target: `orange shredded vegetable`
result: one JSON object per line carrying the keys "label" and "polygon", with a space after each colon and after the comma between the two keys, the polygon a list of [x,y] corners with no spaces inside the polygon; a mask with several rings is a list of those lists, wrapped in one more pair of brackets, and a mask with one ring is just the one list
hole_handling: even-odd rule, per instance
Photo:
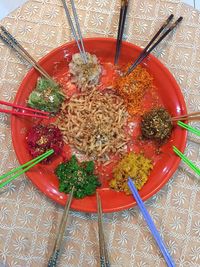
{"label": "orange shredded vegetable", "polygon": [[122,98],[123,98],[126,104],[127,108],[128,111],[130,115],[142,114],[143,110],[141,106],[141,102],[147,90],[153,86],[152,81],[154,80],[153,79],[146,69],[139,65],[128,75],[126,76],[121,76],[117,78],[114,82],[114,87]]}

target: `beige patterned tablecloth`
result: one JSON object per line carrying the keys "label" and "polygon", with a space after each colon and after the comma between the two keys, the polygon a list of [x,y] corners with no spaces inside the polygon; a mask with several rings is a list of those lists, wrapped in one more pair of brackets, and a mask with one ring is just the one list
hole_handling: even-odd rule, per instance
{"label": "beige patterned tablecloth", "polygon": [[[0,263],[13,267],[40,267],[47,266],[47,261],[53,247],[55,237],[62,214],[63,208],[53,202],[36,189],[26,177],[22,176],[0,192]],[[130,0],[130,4],[125,32],[125,39],[140,46],[144,46],[161,23],[170,13],[174,13],[175,17],[182,15],[184,19],[183,23],[167,41],[156,50],[155,54],[170,70],[177,80],[185,97],[188,110],[193,111],[200,110],[200,12],[176,0]],[[160,192],[146,202],[146,206],[169,249],[172,256],[177,266],[200,267],[200,193],[199,178],[182,162],[172,178]],[[34,57],[38,59],[54,48],[70,40],[71,36],[60,0],[31,0],[2,20],[1,24],[7,27],[21,42]],[[167,266],[148,229],[137,207],[128,210],[105,215],[105,229],[111,266],[158,267]],[[62,255],[58,266],[69,267],[76,267],[99,266],[97,223],[97,214],[88,214],[71,211],[69,223],[65,235]],[[78,14],[80,18],[84,36],[116,36],[120,2],[119,0],[76,0]],[[7,47],[0,42],[0,100],[12,101],[21,82],[28,69]],[[18,165],[11,141],[10,122],[10,117],[0,113],[0,173],[2,174]],[[190,133],[185,154],[200,167],[200,160],[199,139]],[[194,126],[200,129],[200,123],[193,123]]]}

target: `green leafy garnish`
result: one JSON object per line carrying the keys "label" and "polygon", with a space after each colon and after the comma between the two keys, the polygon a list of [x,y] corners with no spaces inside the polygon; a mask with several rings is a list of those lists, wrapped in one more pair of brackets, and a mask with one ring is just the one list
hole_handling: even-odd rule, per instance
{"label": "green leafy garnish", "polygon": [[97,176],[94,173],[95,166],[93,161],[87,161],[80,163],[78,163],[76,156],[73,155],[70,160],[66,162],[61,164],[56,168],[55,172],[59,179],[59,191],[62,192],[66,193],[70,193],[72,189],[73,186],[74,188],[74,197],[77,198],[82,198],[88,195],[91,195],[95,193],[97,187],[101,185],[99,181]]}
{"label": "green leafy garnish", "polygon": [[47,78],[39,78],[35,89],[29,96],[28,103],[29,106],[33,108],[50,112],[56,113],[59,111],[61,103],[63,102],[64,98],[65,97],[61,94],[59,85],[56,84],[51,81],[46,79]]}

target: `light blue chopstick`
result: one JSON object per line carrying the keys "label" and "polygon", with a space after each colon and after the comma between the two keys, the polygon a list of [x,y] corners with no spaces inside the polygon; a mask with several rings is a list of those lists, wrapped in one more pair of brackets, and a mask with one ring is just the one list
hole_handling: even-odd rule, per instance
{"label": "light blue chopstick", "polygon": [[171,267],[175,267],[175,264],[168,251],[165,244],[160,235],[153,221],[144,204],[131,178],[128,178],[128,185],[138,205],[143,216],[146,221],[153,236],[156,241],[158,246],[159,246],[160,250],[162,253],[168,266]]}

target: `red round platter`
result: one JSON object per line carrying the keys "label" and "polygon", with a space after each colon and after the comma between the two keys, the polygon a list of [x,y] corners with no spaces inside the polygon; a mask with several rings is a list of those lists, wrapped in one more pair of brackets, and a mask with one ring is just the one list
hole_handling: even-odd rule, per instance
{"label": "red round platter", "polygon": [[[171,147],[175,145],[179,150],[184,151],[186,144],[187,132],[179,127],[175,126],[171,137],[167,143],[162,147],[162,152],[154,164],[154,168],[151,173],[147,182],[140,191],[140,195],[143,200],[147,200],[162,188],[171,177],[176,170],[180,162],[180,158],[175,155]],[[164,65],[157,59],[151,55],[145,62],[145,67],[152,76],[159,96],[166,109],[174,116],[186,113],[186,106],[183,96],[179,87],[172,75]],[[26,173],[27,176],[38,189],[51,199],[62,205],[66,204],[67,195],[63,194],[58,191],[58,179],[54,174],[54,170],[58,164],[62,161],[62,157],[58,157],[50,165],[39,164]],[[35,119],[31,119],[26,117],[12,116],[11,121],[12,140],[16,154],[20,164],[23,164],[31,159],[31,157],[28,151],[26,141],[27,130],[35,123]],[[75,42],[70,42],[55,49],[48,54],[39,61],[41,65],[50,75],[62,73],[65,73],[72,54],[78,52]],[[103,212],[115,212],[133,207],[136,203],[132,196],[128,196],[121,192],[117,192],[111,189],[105,184],[99,189],[99,194],[101,195]],[[89,38],[84,40],[86,51],[96,55],[102,63],[113,63],[114,57],[116,40],[111,38]],[[15,104],[21,105],[25,105],[30,93],[34,88],[39,74],[32,68],[22,81],[15,98]],[[74,199],[70,208],[80,211],[87,212],[96,212],[96,196],[94,195],[80,199]],[[141,48],[127,42],[123,42],[119,64],[126,64],[133,61],[141,51]]]}

